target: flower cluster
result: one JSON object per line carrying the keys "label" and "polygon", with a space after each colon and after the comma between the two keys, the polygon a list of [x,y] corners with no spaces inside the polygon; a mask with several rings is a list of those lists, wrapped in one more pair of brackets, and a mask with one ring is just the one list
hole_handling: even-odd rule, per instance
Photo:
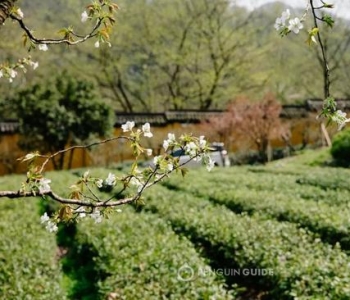
{"label": "flower cluster", "polygon": [[21,19],[23,19],[24,15],[21,9],[19,8],[18,7],[14,13]]}
{"label": "flower cluster", "polygon": [[[185,135],[180,136],[179,141],[176,140],[175,134],[171,133],[168,133],[168,138],[163,141],[163,147],[166,152],[174,150],[175,148],[182,149],[186,155],[184,164],[191,160],[199,162],[201,161],[206,166],[208,171],[211,171],[214,166],[214,162],[213,161],[208,153],[209,150],[207,141],[205,139],[203,135],[197,138],[191,136]],[[178,163],[175,159],[171,159],[169,156],[165,158],[161,156],[154,157],[153,163],[161,169],[170,172],[175,168],[179,167]]]}
{"label": "flower cluster", "polygon": [[170,147],[174,147],[176,142],[175,134],[171,133],[168,133],[168,139],[163,141],[163,147],[165,151],[167,151],[169,147],[170,145]]}
{"label": "flower cluster", "polygon": [[48,51],[48,47],[47,44],[43,43],[44,44],[40,44],[39,43],[38,48],[40,51],[45,51],[43,52]]}
{"label": "flower cluster", "polygon": [[11,84],[16,77],[17,77],[18,73],[15,69],[19,69],[22,70],[25,74],[27,71],[26,65],[30,67],[34,70],[39,66],[38,62],[31,61],[31,57],[27,57],[29,58],[24,58],[20,60],[15,64],[11,66],[1,65],[0,66],[0,78],[7,78]]}
{"label": "flower cluster", "polygon": [[141,176],[135,176],[131,177],[131,178],[129,182],[131,185],[136,187],[139,194],[141,192],[145,185],[145,183],[143,181],[143,177]]}
{"label": "flower cluster", "polygon": [[[81,22],[84,23],[88,21],[88,20],[92,20],[96,19],[100,22],[104,24],[104,28],[100,30],[96,33],[97,40],[94,44],[95,48],[99,48],[101,43],[106,43],[111,48],[111,44],[109,41],[109,31],[111,30],[111,26],[115,23],[114,14],[119,8],[117,4],[104,0],[100,0],[98,3],[97,1],[92,4],[87,6],[87,10],[83,11],[81,15]],[[106,8],[106,10],[103,9]]]}
{"label": "flower cluster", "polygon": [[51,191],[51,188],[49,184],[51,183],[51,180],[50,179],[42,178],[39,181],[38,185],[38,189],[40,193],[40,194],[44,194]]}
{"label": "flower cluster", "polygon": [[290,10],[288,8],[287,10],[283,12],[281,16],[276,19],[275,24],[274,26],[277,31],[280,31],[281,35],[286,35],[291,32],[293,32],[296,34],[298,34],[300,30],[304,27],[302,23],[303,20],[298,18],[299,17],[291,18]]}
{"label": "flower cluster", "polygon": [[[153,137],[153,133],[151,132],[150,125],[149,123],[144,123],[146,124],[142,125],[142,129],[140,130],[139,128],[137,131],[138,133],[142,133],[144,136],[149,138]],[[132,132],[134,127],[135,127],[135,122],[131,121],[127,121],[126,123],[121,126],[123,132]]]}
{"label": "flower cluster", "polygon": [[331,121],[335,122],[338,126],[338,130],[341,130],[346,124],[350,122],[350,118],[348,118],[346,117],[346,113],[340,110],[338,110],[330,116]]}
{"label": "flower cluster", "polygon": [[101,223],[102,221],[102,216],[100,210],[96,209],[90,214],[90,216],[93,220],[94,218],[95,223]]}
{"label": "flower cluster", "polygon": [[50,232],[57,232],[58,228],[56,224],[52,221],[50,219],[46,212],[45,211],[44,215],[41,216],[41,224],[45,224],[45,228]]}
{"label": "flower cluster", "polygon": [[[142,152],[152,156],[152,149],[147,149],[142,147],[140,142],[142,138],[149,138],[153,137],[150,124],[146,123],[139,128],[135,128],[135,122],[129,121],[121,126],[122,131],[130,135],[117,138],[127,139],[134,150],[135,160],[128,173],[117,177],[114,173],[110,173],[104,178],[92,177],[89,171],[84,172],[74,184],[70,186],[71,192],[67,199],[58,196],[53,192],[51,192],[51,180],[46,178],[42,175],[43,168],[34,167],[36,158],[41,157],[39,153],[30,153],[21,158],[22,161],[26,161],[31,166],[27,174],[26,184],[23,185],[23,192],[28,192],[28,188],[36,196],[50,197],[59,201],[63,205],[51,220],[46,213],[41,218],[41,223],[45,225],[46,229],[51,232],[56,232],[58,223],[73,220],[78,221],[83,218],[90,217],[97,223],[102,222],[103,218],[111,212],[113,207],[129,203],[142,203],[142,195],[144,191],[165,178],[171,173],[179,170],[184,177],[187,171],[184,167],[191,160],[203,163],[209,171],[214,167],[214,163],[210,155],[210,147],[204,136],[196,137],[184,134],[177,139],[174,133],[169,133],[163,143],[164,150],[162,154],[156,156],[150,161],[148,165],[140,167],[137,158]],[[173,156],[173,151],[178,149],[185,154],[181,162],[179,157]],[[107,199],[102,199],[102,192],[110,193]],[[115,212],[121,212],[121,209],[116,209]],[[119,190],[112,192],[114,189]]]}
{"label": "flower cluster", "polygon": [[322,111],[319,116],[327,118],[331,122],[338,124],[338,130],[341,130],[346,124],[350,122],[350,118],[347,118],[345,112],[336,109],[336,102],[334,98],[330,96],[330,83],[329,78],[330,74],[330,70],[328,66],[328,59],[326,55],[325,46],[323,43],[319,30],[319,22],[323,23],[330,28],[332,28],[334,24],[333,18],[322,11],[322,17],[319,17],[316,13],[317,10],[330,9],[334,8],[334,5],[321,1],[321,5],[317,7],[313,6],[311,0],[307,6],[304,14],[301,19],[297,18],[292,18],[289,9],[283,12],[281,16],[276,19],[274,26],[276,30],[280,31],[280,35],[284,36],[293,31],[296,35],[304,27],[302,23],[310,9],[312,10],[312,15],[314,26],[312,29],[308,30],[308,37],[306,42],[310,45],[319,43],[322,55],[322,63],[324,67],[326,79],[324,85],[326,97]]}
{"label": "flower cluster", "polygon": [[[111,47],[110,39],[110,35],[115,22],[115,15],[119,7],[117,4],[112,2],[112,0],[100,0],[98,1],[94,1],[86,7],[86,9],[81,15],[81,22],[87,22],[88,20],[95,21],[95,23],[92,27],[90,32],[86,34],[77,34],[71,26],[62,29],[57,32],[63,35],[63,39],[41,39],[34,36],[34,31],[30,30],[23,22],[24,14],[22,10],[15,5],[12,5],[10,12],[11,17],[21,23],[21,26],[24,31],[23,38],[23,43],[25,47],[29,40],[29,46],[28,51],[37,47],[39,51],[48,51],[48,44],[59,44],[66,43],[70,45],[82,43],[91,38],[98,38],[94,45],[96,48],[100,48],[100,43],[105,43]],[[24,65],[12,66],[4,66],[0,65],[0,78],[8,78],[9,82],[12,82],[17,76],[16,68],[23,68],[25,72]],[[30,65],[36,70],[38,63],[36,62]]]}
{"label": "flower cluster", "polygon": [[116,176],[113,174],[111,173],[110,172],[105,180],[101,179],[96,179],[95,183],[98,188],[108,187],[112,187],[116,185]]}

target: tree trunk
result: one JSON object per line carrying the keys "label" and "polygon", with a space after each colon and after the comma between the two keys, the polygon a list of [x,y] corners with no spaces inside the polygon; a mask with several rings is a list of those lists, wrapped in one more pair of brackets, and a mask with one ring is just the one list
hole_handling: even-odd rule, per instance
{"label": "tree trunk", "polygon": [[5,20],[9,17],[10,13],[11,10],[17,0],[0,0],[0,26],[4,24]]}

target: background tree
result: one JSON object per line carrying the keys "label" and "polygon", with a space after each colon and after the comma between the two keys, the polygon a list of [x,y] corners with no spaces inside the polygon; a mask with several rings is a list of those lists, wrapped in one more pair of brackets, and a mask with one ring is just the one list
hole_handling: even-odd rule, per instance
{"label": "background tree", "polygon": [[269,160],[269,155],[268,151],[271,139],[280,138],[284,131],[280,117],[282,106],[271,94],[267,94],[262,100],[254,102],[245,97],[240,97],[230,103],[225,114],[219,118],[212,118],[209,122],[209,126],[215,131],[222,135],[227,135],[226,140],[230,134],[233,135],[235,142],[239,144],[240,142],[249,140],[252,145],[258,150],[260,159],[264,163]]}
{"label": "background tree", "polygon": [[[139,0],[129,1],[117,1],[121,8],[116,18],[118,29],[111,36],[113,46],[94,48],[95,40],[86,42],[79,47],[68,47],[64,45],[50,47],[50,51],[40,53],[39,68],[35,70],[35,77],[47,78],[52,67],[68,69],[70,73],[95,82],[109,105],[116,109],[130,112],[145,111],[162,111],[168,109],[180,109],[217,108],[224,109],[231,98],[243,93],[252,98],[261,98],[266,92],[271,91],[284,103],[302,102],[306,99],[323,97],[322,88],[322,72],[309,70],[320,70],[320,64],[314,59],[316,47],[300,47],[300,40],[298,36],[291,36],[287,39],[280,39],[271,25],[284,7],[275,3],[270,3],[251,13],[224,0],[217,1],[201,0],[191,1],[173,0],[143,1]],[[83,30],[86,24],[75,21],[87,2],[69,0],[57,1],[49,0],[45,1],[34,0],[19,2],[25,13],[25,19],[39,36],[48,36],[69,24],[74,24],[77,31]],[[333,68],[333,59],[340,61],[332,77],[332,92],[336,98],[344,98],[349,94],[346,88],[348,78],[347,71],[350,60],[346,36],[349,29],[349,22],[338,19],[328,39],[330,63]],[[24,57],[28,54],[22,43],[22,31],[17,24],[8,19],[1,31],[0,48],[0,61],[14,61],[19,56]],[[29,71],[10,85],[0,82],[0,97],[7,98],[15,93],[17,88],[33,82],[34,72]],[[37,61],[38,51],[31,51],[32,58]],[[342,45],[342,51],[335,52],[338,44]],[[291,9],[297,16],[303,13]]]}
{"label": "background tree", "polygon": [[213,1],[204,0],[194,1],[146,1],[137,0],[127,3],[121,2],[121,7],[126,9],[120,15],[120,29],[115,35],[118,47],[107,48],[101,49],[98,56],[96,52],[93,57],[102,67],[102,76],[95,76],[105,96],[112,98],[119,108],[125,111],[163,111],[169,109],[211,109],[225,106],[229,98],[234,94],[255,90],[263,81],[259,78],[252,78],[252,58],[257,51],[251,45],[251,41],[248,37],[254,30],[248,26],[249,15],[246,10],[231,5],[230,1],[225,0]]}
{"label": "background tree", "polygon": [[[43,153],[53,153],[65,148],[68,144],[71,145],[81,144],[94,136],[105,136],[113,128],[112,121],[112,112],[108,106],[99,100],[97,100],[93,85],[89,82],[71,77],[66,72],[57,76],[53,81],[37,84],[19,92],[17,96],[12,100],[20,123],[20,146],[23,150],[30,151],[37,150]],[[55,169],[62,169],[64,165],[64,159],[65,153],[61,154],[58,160],[53,160]],[[71,165],[73,152],[70,152],[69,168]]]}

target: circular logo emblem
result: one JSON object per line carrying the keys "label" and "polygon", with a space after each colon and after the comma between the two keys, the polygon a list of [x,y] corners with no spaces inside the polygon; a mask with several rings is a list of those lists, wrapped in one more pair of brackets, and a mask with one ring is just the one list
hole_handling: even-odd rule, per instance
{"label": "circular logo emblem", "polygon": [[177,272],[177,278],[179,281],[186,282],[193,280],[194,278],[195,273],[192,267],[187,264],[185,264],[179,268]]}

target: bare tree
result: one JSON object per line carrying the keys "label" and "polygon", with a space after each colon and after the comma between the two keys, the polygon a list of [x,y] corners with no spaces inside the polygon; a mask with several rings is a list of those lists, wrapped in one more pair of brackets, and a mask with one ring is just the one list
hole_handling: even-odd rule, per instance
{"label": "bare tree", "polygon": [[261,161],[265,163],[269,160],[268,150],[272,139],[279,138],[281,137],[284,131],[280,117],[281,109],[282,109],[281,105],[272,95],[268,94],[260,101],[254,102],[245,97],[241,97],[230,103],[225,114],[220,119],[214,118],[209,121],[209,125],[220,134],[225,135],[234,135],[236,142],[249,140],[252,145],[258,150]]}

